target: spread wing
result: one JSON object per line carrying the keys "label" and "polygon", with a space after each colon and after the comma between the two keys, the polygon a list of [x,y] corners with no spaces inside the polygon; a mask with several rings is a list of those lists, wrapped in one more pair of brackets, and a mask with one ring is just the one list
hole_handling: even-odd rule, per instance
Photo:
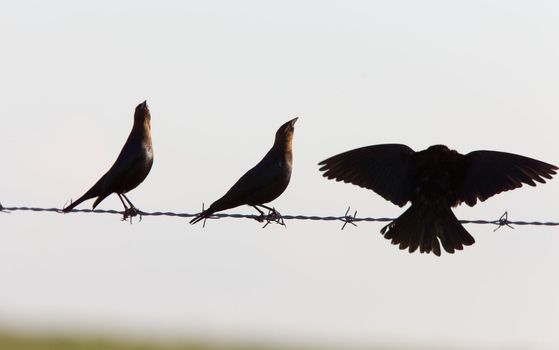
{"label": "spread wing", "polygon": [[413,190],[413,166],[411,158],[415,152],[406,145],[398,144],[381,144],[356,149],[339,154],[320,162],[320,171],[324,171],[323,176],[327,178],[352,184],[375,191],[384,198],[399,206],[404,206],[411,198]]}
{"label": "spread wing", "polygon": [[457,185],[458,189],[457,194],[459,201],[463,201],[470,206],[475,205],[478,199],[483,201],[492,196],[499,193],[521,187],[524,183],[532,186],[536,186],[536,182],[545,183],[547,179],[551,179],[558,169],[556,166],[531,158],[519,155],[509,153],[493,151],[483,151],[476,151],[466,154],[464,159],[466,172],[461,176],[461,181]]}

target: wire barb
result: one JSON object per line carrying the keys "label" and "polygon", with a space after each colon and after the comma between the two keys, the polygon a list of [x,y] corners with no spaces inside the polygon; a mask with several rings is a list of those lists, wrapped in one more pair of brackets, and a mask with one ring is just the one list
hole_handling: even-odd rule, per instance
{"label": "wire barb", "polygon": [[[343,230],[348,223],[356,227],[356,222],[362,221],[373,222],[390,222],[394,220],[393,218],[379,217],[380,218],[368,217],[357,217],[357,210],[351,216],[349,206],[344,216],[324,216],[302,215],[282,215],[274,209],[265,215],[216,213],[208,217],[212,219],[229,218],[247,218],[261,222],[266,222],[265,227],[272,223],[276,223],[286,227],[284,220],[300,220],[323,221],[344,221]],[[159,216],[189,218],[196,217],[199,213],[193,214],[188,213],[166,212],[147,212],[136,209],[137,213],[133,215],[131,212],[125,214],[121,211],[100,209],[73,209],[72,212],[103,214],[111,214],[126,215],[125,220],[139,215],[141,220],[143,216]],[[498,225],[497,229],[503,226],[514,228],[513,226],[559,226],[559,222],[524,221],[509,221],[507,211],[497,220],[458,220],[464,224],[485,224]],[[16,211],[46,212],[63,213],[62,209],[56,208],[24,207],[11,207],[0,205],[0,212],[5,213],[10,213]],[[201,209],[205,209],[203,204]],[[203,228],[205,225],[205,218],[204,223]]]}
{"label": "wire barb", "polygon": [[[207,217],[203,219],[203,223],[202,228],[205,228],[205,224],[206,224]],[[202,211],[200,212],[204,212],[205,208],[205,204],[203,201],[202,206]]]}
{"label": "wire barb", "polygon": [[354,221],[356,220],[357,210],[355,211],[353,215],[348,215],[351,207],[349,206],[345,213],[343,217],[340,218],[340,220],[344,222],[343,227],[342,225],[341,230],[345,230],[344,229],[348,223],[356,227],[358,227],[357,226]]}
{"label": "wire barb", "polygon": [[512,229],[514,229],[513,225],[512,227],[508,220],[508,213],[506,210],[496,222],[496,225],[499,225],[492,231],[494,232],[501,228],[501,227],[506,226]]}
{"label": "wire barb", "polygon": [[73,200],[71,199],[70,198],[69,202],[68,204],[68,200],[66,201],[62,207],[62,209],[63,213],[67,214],[64,211],[67,207],[73,203]]}

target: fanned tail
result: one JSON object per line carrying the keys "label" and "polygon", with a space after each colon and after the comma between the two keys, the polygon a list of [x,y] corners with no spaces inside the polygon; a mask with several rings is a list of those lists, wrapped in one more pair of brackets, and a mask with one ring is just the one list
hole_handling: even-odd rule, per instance
{"label": "fanned tail", "polygon": [[441,201],[422,203],[413,203],[400,217],[381,229],[381,232],[386,239],[390,239],[392,244],[399,245],[399,249],[408,249],[411,254],[418,249],[422,253],[429,253],[433,252],[437,257],[441,255],[440,243],[445,251],[451,254],[458,250],[462,250],[464,246],[472,245],[475,241],[458,220],[447,203],[441,199]]}

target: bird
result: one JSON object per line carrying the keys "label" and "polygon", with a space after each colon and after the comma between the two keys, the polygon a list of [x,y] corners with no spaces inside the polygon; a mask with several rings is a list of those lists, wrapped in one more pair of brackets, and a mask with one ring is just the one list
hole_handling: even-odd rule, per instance
{"label": "bird", "polygon": [[474,206],[478,201],[483,201],[499,193],[519,188],[524,184],[536,187],[536,182],[543,183],[552,178],[558,170],[557,166],[524,156],[498,151],[478,150],[466,154],[462,154],[443,145],[433,145],[424,150],[416,152],[406,145],[400,144],[378,144],[348,151],[331,157],[318,163],[325,178],[352,184],[374,191],[385,199],[401,207],[411,201],[411,206],[400,216],[381,229],[381,234],[403,250],[407,248],[411,254],[418,249],[422,253],[432,253],[441,256],[441,244],[445,251],[451,254],[473,244],[475,240],[457,219],[451,209],[464,202],[469,206]]}
{"label": "bird", "polygon": [[264,218],[264,212],[258,208],[261,207],[282,218],[275,209],[265,205],[275,199],[283,193],[287,187],[290,181],[292,170],[292,143],[294,131],[294,125],[299,118],[295,118],[281,125],[275,135],[275,140],[273,146],[262,159],[261,161],[248,171],[220,198],[211,204],[210,207],[200,213],[193,218],[189,223],[194,224],[209,217],[214,213],[243,205],[248,205],[254,207],[260,214],[259,222]]}
{"label": "bird", "polygon": [[[126,196],[125,194],[135,188],[145,180],[151,169],[154,160],[151,136],[151,115],[146,100],[135,107],[133,126],[128,138],[116,160],[110,169],[82,196],[63,209],[63,213],[68,213],[79,204],[86,200],[97,197],[93,204],[93,210],[107,197],[112,193],[116,193],[124,206],[124,220],[128,217],[132,217],[138,214],[138,210]],[[123,197],[130,206],[129,208],[124,201]]]}

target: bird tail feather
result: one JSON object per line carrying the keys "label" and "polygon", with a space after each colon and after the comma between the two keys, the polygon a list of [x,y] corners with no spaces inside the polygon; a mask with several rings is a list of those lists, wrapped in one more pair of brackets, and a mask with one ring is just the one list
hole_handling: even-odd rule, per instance
{"label": "bird tail feather", "polygon": [[410,254],[419,248],[421,253],[428,253],[432,252],[439,257],[441,253],[440,245],[442,245],[445,251],[452,254],[456,250],[462,250],[464,246],[472,245],[475,241],[458,220],[447,203],[443,200],[427,203],[414,203],[399,217],[380,230],[385,238],[391,240],[392,244],[399,245],[400,250],[408,248]]}
{"label": "bird tail feather", "polygon": [[75,201],[73,201],[70,205],[66,207],[61,210],[65,213],[67,213],[69,212],[84,201],[92,198],[96,196],[92,195],[91,195],[89,191],[81,197]]}
{"label": "bird tail feather", "polygon": [[99,181],[77,200],[72,202],[69,206],[65,207],[62,211],[65,213],[69,212],[78,205],[84,201],[95,197],[98,197],[94,204],[93,205],[93,209],[107,196],[100,196],[101,188],[101,184],[104,177],[102,177]]}
{"label": "bird tail feather", "polygon": [[212,215],[215,211],[211,207],[203,211],[193,218],[190,222],[190,224],[195,224],[200,221],[207,218]]}

